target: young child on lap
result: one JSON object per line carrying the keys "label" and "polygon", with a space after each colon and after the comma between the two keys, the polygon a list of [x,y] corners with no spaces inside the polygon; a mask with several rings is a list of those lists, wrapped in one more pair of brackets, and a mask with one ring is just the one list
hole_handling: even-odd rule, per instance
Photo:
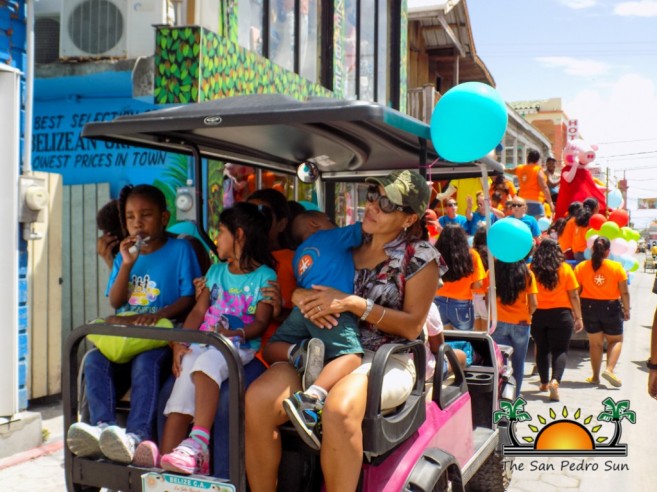
{"label": "young child on lap", "polygon": [[[321,445],[318,429],[322,407],[327,394],[334,384],[360,366],[363,352],[359,339],[358,318],[351,313],[343,313],[337,319],[338,325],[331,329],[320,329],[304,316],[297,307],[277,330],[264,350],[264,358],[271,363],[288,360],[302,373],[302,391],[297,392],[283,402],[286,413],[304,441],[313,449],[319,449]],[[339,228],[322,212],[308,211],[297,215],[292,225],[292,233],[295,240],[301,242],[292,261],[298,286],[306,289],[319,285],[335,288],[344,292],[353,292],[354,266],[351,250],[362,243],[362,229],[360,223]]]}

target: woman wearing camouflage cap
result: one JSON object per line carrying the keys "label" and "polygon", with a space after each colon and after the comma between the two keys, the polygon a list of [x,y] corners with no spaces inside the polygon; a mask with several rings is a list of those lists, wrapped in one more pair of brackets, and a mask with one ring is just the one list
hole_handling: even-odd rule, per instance
{"label": "woman wearing camouflage cap", "polygon": [[[420,219],[427,208],[430,191],[425,179],[415,171],[395,171],[384,177],[367,179],[370,183],[362,226],[364,235],[363,244],[352,252],[355,265],[354,295],[319,286],[311,290],[295,292],[294,300],[304,314],[321,327],[329,329],[335,325],[334,315],[349,311],[360,318],[361,343],[365,351],[361,367],[335,384],[328,394],[322,413],[323,439],[320,452],[327,492],[356,490],[363,458],[362,423],[365,414],[368,376],[375,351],[385,343],[415,340],[420,334],[439,279],[439,254],[427,240],[426,228]],[[288,420],[281,403],[301,388],[299,375],[291,365],[282,363],[273,365],[249,387],[246,397],[246,467],[250,488],[254,492],[275,490],[281,453],[281,441],[277,428]],[[387,366],[383,384],[382,409],[395,408],[407,398],[414,384],[415,373],[410,354],[400,354]]]}

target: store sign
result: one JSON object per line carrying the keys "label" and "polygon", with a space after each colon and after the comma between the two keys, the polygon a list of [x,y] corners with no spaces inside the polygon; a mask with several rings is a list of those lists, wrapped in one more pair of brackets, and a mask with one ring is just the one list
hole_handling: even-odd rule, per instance
{"label": "store sign", "polygon": [[567,130],[566,128],[567,136],[567,140],[572,140],[577,139],[579,134],[578,127],[578,120],[576,119],[571,119],[567,120]]}

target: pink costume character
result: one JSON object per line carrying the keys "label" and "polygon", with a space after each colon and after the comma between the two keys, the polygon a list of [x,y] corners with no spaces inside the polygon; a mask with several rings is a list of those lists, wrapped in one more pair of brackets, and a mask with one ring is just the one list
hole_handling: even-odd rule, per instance
{"label": "pink costume character", "polygon": [[555,219],[564,217],[570,204],[575,201],[583,202],[587,198],[592,197],[597,199],[602,211],[606,210],[605,195],[590,173],[586,166],[594,161],[596,155],[595,151],[599,148],[595,145],[591,145],[580,139],[576,139],[569,142],[564,149],[562,158],[564,165],[561,175],[560,187],[556,207]]}

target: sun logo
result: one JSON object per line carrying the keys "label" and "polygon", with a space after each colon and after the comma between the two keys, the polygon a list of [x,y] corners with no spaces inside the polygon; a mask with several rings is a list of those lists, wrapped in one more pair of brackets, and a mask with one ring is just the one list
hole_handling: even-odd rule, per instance
{"label": "sun logo", "polygon": [[300,277],[313,265],[313,261],[312,256],[308,255],[305,255],[300,258],[297,268],[298,270],[298,277]]}
{"label": "sun logo", "polygon": [[[518,397],[513,403],[500,401],[500,410],[493,412],[493,423],[505,421],[509,424],[507,428],[510,445],[504,445],[504,454],[508,456],[627,456],[627,445],[619,443],[621,435],[621,421],[626,419],[633,425],[636,421],[636,413],[630,409],[630,400],[623,400],[616,403],[611,397],[602,401],[604,408],[591,428],[586,428],[593,422],[593,415],[582,418],[581,409],[576,409],[571,418],[567,407],[563,407],[560,420],[554,409],[550,408],[548,414],[550,421],[541,415],[536,415],[541,427],[528,424],[528,428],[535,436],[529,435],[518,438],[516,428],[518,422],[532,421],[532,417],[524,408],[526,401]],[[614,423],[614,431],[611,438],[602,435],[595,437],[604,427],[596,422]]]}

